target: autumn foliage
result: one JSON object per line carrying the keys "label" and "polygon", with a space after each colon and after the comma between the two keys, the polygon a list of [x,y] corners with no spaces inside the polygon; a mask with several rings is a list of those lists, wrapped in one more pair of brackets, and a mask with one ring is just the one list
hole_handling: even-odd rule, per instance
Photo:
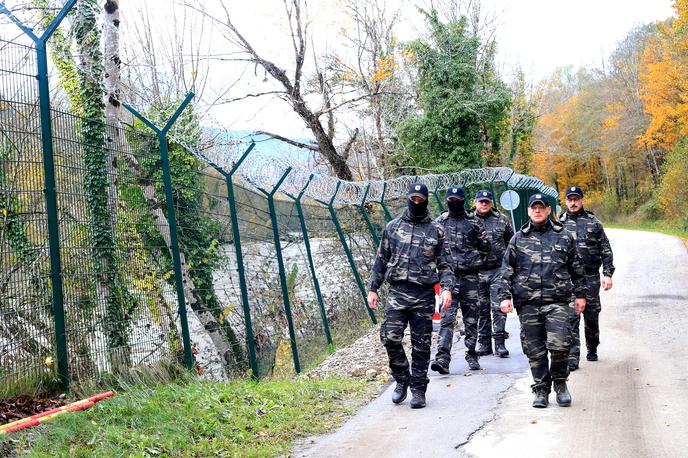
{"label": "autumn foliage", "polygon": [[629,213],[647,219],[663,217],[684,228],[688,226],[688,196],[686,190],[688,171],[688,45],[688,0],[675,0],[674,5],[676,16],[657,24],[651,24],[634,29],[620,42],[603,69],[560,69],[538,87],[536,96],[541,100],[540,115],[533,129],[534,155],[531,171],[560,190],[574,182],[588,191],[589,203],[610,218]]}

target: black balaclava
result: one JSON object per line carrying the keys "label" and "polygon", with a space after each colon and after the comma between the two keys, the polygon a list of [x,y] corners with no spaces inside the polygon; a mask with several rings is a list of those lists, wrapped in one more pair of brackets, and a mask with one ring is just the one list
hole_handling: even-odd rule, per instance
{"label": "black balaclava", "polygon": [[419,203],[415,203],[409,197],[408,202],[408,208],[411,215],[415,217],[420,217],[424,216],[427,212],[428,204],[428,200],[426,199]]}
{"label": "black balaclava", "polygon": [[449,211],[452,215],[459,216],[465,214],[464,200],[461,200],[457,201],[447,201],[447,204]]}

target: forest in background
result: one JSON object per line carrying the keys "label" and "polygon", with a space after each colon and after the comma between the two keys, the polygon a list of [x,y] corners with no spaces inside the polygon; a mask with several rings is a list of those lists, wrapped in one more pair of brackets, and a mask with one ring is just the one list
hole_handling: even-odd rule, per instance
{"label": "forest in background", "polygon": [[595,208],[603,218],[618,222],[640,223],[663,220],[670,226],[684,230],[688,229],[688,194],[686,178],[688,174],[688,13],[688,0],[675,0],[674,7],[676,16],[656,24],[649,24],[633,29],[618,45],[602,68],[562,68],[538,85],[528,102],[539,110],[528,145],[519,151],[516,166],[517,170],[534,174],[561,191],[568,185],[578,184],[587,191],[588,205]]}

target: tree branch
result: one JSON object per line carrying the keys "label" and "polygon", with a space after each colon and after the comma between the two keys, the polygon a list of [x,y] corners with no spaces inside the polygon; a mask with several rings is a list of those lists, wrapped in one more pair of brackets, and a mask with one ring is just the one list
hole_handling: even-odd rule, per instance
{"label": "tree branch", "polygon": [[[297,147],[306,149],[317,152],[320,152],[320,150],[317,146],[297,141],[284,137],[280,135],[264,131],[254,131],[253,134],[258,135],[264,135],[268,136],[272,139],[275,139]],[[266,140],[259,140],[256,142],[264,141]]]}

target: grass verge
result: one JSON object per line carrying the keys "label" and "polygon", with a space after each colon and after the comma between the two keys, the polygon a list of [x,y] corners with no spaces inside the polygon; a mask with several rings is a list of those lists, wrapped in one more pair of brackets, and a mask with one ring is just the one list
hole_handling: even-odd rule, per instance
{"label": "grass verge", "polygon": [[688,230],[683,229],[672,226],[662,221],[656,221],[652,222],[642,222],[636,223],[616,222],[618,223],[605,224],[605,227],[634,230],[657,232],[682,238],[684,241],[688,241]]}
{"label": "grass verge", "polygon": [[339,425],[362,404],[379,391],[379,385],[356,379],[331,378],[322,380],[269,380],[258,383],[246,380],[226,382],[197,382],[175,383],[150,387],[134,386],[85,412],[68,414],[45,425],[11,437],[14,451],[20,456],[50,457],[133,456],[138,457],[227,456],[271,457],[288,452],[296,439],[329,431]]}

